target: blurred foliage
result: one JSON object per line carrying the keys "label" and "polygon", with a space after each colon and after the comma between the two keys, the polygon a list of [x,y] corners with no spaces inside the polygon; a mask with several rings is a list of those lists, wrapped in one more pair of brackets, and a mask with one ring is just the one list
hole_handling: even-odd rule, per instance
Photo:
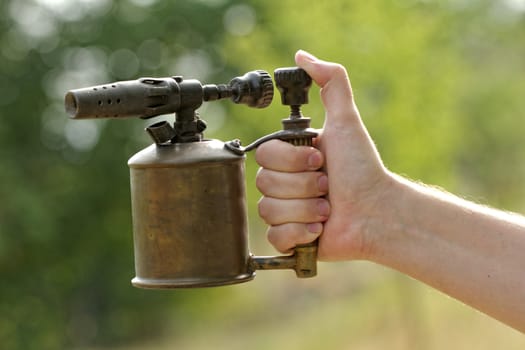
{"label": "blurred foliage", "polygon": [[169,312],[168,306],[181,300],[167,293],[153,293],[132,288],[133,264],[128,172],[125,160],[149,142],[142,136],[143,121],[113,122],[69,121],[63,110],[63,95],[68,89],[141,76],[165,76],[178,69],[191,74],[197,70],[205,75],[221,74],[225,69],[217,46],[224,32],[222,14],[232,3],[179,1],[175,4],[147,1],[8,1],[1,4],[1,95],[0,152],[3,163],[0,172],[0,277],[0,342],[5,349],[48,349],[71,348],[91,344],[109,344],[158,335]]}
{"label": "blurred foliage", "polygon": [[[522,1],[418,1],[404,0],[381,2],[322,1],[309,4],[307,10],[297,11],[298,1],[280,1],[279,6],[265,6],[263,2],[254,2],[261,23],[251,35],[225,44],[232,59],[242,66],[253,65],[273,67],[293,63],[291,59],[297,48],[305,49],[324,59],[342,63],[349,71],[359,108],[387,166],[412,178],[443,186],[454,191],[515,210],[523,209],[525,192],[522,180],[525,174],[523,141],[525,100],[521,97],[525,91],[523,76],[525,72],[523,38],[525,34],[524,5]],[[323,111],[319,102],[314,100],[309,108],[310,114],[321,127]],[[272,47],[269,57],[258,55],[248,61],[242,59],[252,51],[254,45],[261,48]],[[512,165],[508,171],[500,171],[507,164]]]}
{"label": "blurred foliage", "polygon": [[[0,344],[7,349],[47,349],[124,346],[137,341],[152,340],[203,321],[207,328],[221,317],[237,316],[244,311],[264,311],[271,297],[258,304],[238,291],[256,287],[234,287],[209,291],[163,292],[143,291],[130,287],[133,265],[127,158],[149,143],[142,131],[144,121],[68,121],[61,100],[68,89],[143,76],[183,75],[209,82],[225,82],[244,71],[293,65],[293,54],[300,48],[347,66],[361,113],[389,169],[505,209],[520,211],[525,209],[525,120],[525,4],[522,0],[374,1],[329,0],[305,3],[297,0],[239,2],[226,0],[173,1],[143,0],[7,0],[0,3],[0,160],[0,278]],[[223,139],[241,138],[245,143],[277,129],[288,111],[277,103],[265,110],[256,111],[224,101],[202,106],[201,113],[210,125],[207,136]],[[252,225],[260,231],[261,222],[255,217],[254,204],[258,196],[253,181],[257,165],[248,160],[247,175]],[[303,109],[317,128],[322,126],[324,112],[314,87],[310,105]],[[375,292],[376,312],[382,311],[382,296]],[[237,300],[244,309],[221,311],[222,305],[233,308]],[[285,310],[295,298],[286,297],[287,305],[276,305]],[[346,325],[356,327],[360,320],[351,318]],[[264,322],[251,321],[253,326],[263,327]],[[333,338],[334,348],[345,348]],[[311,341],[311,349],[321,345]],[[319,290],[328,288],[319,282]]]}

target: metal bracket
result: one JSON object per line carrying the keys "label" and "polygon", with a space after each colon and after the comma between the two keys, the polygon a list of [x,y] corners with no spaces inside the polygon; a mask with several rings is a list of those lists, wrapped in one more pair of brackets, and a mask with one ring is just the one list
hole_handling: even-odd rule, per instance
{"label": "metal bracket", "polygon": [[261,144],[270,140],[277,139],[284,141],[292,140],[309,139],[316,137],[319,133],[312,128],[308,128],[306,129],[295,129],[281,130],[264,136],[258,139],[245,147],[241,146],[241,141],[238,139],[226,142],[225,145],[226,149],[227,149],[238,155],[241,155],[254,149],[261,145]]}

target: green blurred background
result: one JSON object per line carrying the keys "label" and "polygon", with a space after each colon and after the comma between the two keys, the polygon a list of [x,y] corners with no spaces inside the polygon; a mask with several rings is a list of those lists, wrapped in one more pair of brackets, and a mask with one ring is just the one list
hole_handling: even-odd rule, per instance
{"label": "green blurred background", "polygon": [[[143,130],[148,120],[69,121],[63,110],[63,95],[68,89],[143,76],[181,75],[210,83],[226,82],[245,71],[294,65],[293,54],[300,48],[347,66],[361,113],[388,167],[413,179],[431,183],[474,200],[513,211],[525,212],[525,0],[419,0],[373,1],[326,0],[322,1],[149,0],[5,0],[0,3],[0,345],[1,349],[261,349],[284,347],[292,349],[524,349],[525,336],[419,283],[386,268],[363,262],[321,264],[318,278],[298,281],[292,272],[261,272],[252,283],[212,289],[175,291],[147,291],[131,288],[130,279],[134,277],[127,158],[150,143]],[[288,115],[277,99],[269,109],[254,110],[225,101],[202,106],[200,113],[209,125],[207,137],[249,141],[280,128],[280,119]],[[247,174],[252,250],[258,254],[274,254],[264,238],[265,227],[256,214],[257,192],[253,183],[257,166],[249,155]],[[315,87],[311,89],[311,103],[303,109],[321,128],[324,113]]]}

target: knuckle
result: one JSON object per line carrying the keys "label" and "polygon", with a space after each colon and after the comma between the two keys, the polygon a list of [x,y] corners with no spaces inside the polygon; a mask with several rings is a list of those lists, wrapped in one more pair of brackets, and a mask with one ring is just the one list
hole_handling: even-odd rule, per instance
{"label": "knuckle", "polygon": [[347,74],[346,68],[341,64],[337,63],[335,63],[334,66],[334,71],[340,74]]}
{"label": "knuckle", "polygon": [[277,248],[279,241],[279,235],[276,229],[272,226],[267,230],[267,239],[273,246]]}
{"label": "knuckle", "polygon": [[289,253],[291,248],[295,245],[291,241],[289,235],[281,230],[284,228],[281,226],[271,226],[267,231],[267,239],[273,247],[281,253]]}
{"label": "knuckle", "polygon": [[270,220],[269,220],[271,212],[269,206],[268,200],[267,197],[262,196],[264,197],[261,197],[257,204],[259,216],[265,221],[265,223],[269,224]]}
{"label": "knuckle", "polygon": [[[255,159],[257,163],[261,166],[265,168],[271,168],[278,164],[280,157],[287,152],[282,152],[282,148],[286,147],[286,143],[279,140],[270,140],[263,143],[257,147],[255,154]],[[284,144],[280,144],[280,142]]]}
{"label": "knuckle", "polygon": [[263,149],[264,144],[263,144],[256,148],[255,152],[255,156],[254,156],[256,163],[260,165],[260,166],[264,166],[263,165],[265,157],[264,147]]}
{"label": "knuckle", "polygon": [[264,168],[260,168],[257,173],[255,180],[255,183],[256,187],[261,193],[266,194],[266,190],[268,187],[268,175]]}

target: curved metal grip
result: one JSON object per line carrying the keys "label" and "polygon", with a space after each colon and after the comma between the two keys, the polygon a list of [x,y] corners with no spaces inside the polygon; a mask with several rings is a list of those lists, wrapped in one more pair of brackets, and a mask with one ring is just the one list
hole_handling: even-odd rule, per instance
{"label": "curved metal grip", "polygon": [[[317,259],[318,241],[316,240],[310,243],[297,245],[291,255],[283,256],[251,256],[250,262],[252,270],[289,269],[294,269],[298,278],[307,278],[317,276]],[[264,136],[246,147],[241,147],[238,140],[231,141],[225,144],[225,147],[236,154],[242,154],[254,149],[261,144],[272,139],[279,139],[296,146],[313,146],[313,138],[318,134],[312,129],[308,127],[303,129],[293,129],[283,130]]]}
{"label": "curved metal grip", "polygon": [[[317,276],[317,261],[318,239],[310,243],[297,245],[294,250],[296,259],[296,265],[294,269],[298,278],[305,278]],[[297,146],[313,146],[313,138],[310,134],[305,136],[282,140]]]}
{"label": "curved metal grip", "polygon": [[[242,154],[255,148],[261,144],[272,139],[279,139],[295,146],[312,146],[314,137],[318,135],[314,130],[310,128],[310,119],[303,116],[300,109],[301,105],[308,102],[308,90],[311,85],[312,81],[311,77],[303,70],[297,67],[277,69],[274,73],[275,77],[276,85],[281,94],[283,104],[290,106],[291,113],[287,119],[282,120],[283,130],[262,137],[246,147],[242,147],[239,140],[231,141],[225,144],[225,147],[236,154]],[[254,270],[261,269],[283,269],[290,268],[295,270],[297,277],[302,278],[314,277],[317,273],[317,257],[318,243],[316,239],[315,241],[310,243],[297,245],[294,249],[294,253],[288,256],[251,257],[251,265]]]}

